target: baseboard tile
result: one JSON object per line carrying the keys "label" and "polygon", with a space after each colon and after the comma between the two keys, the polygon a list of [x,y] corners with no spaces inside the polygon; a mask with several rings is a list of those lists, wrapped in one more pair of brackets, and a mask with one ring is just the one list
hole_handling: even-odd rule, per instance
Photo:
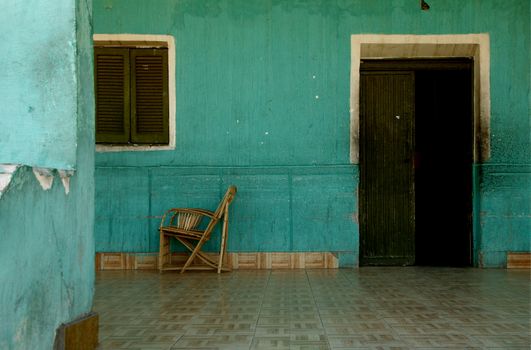
{"label": "baseboard tile", "polygon": [[[334,269],[339,267],[338,257],[334,254],[330,252],[267,252],[263,253],[228,253],[226,257],[225,264],[232,269],[236,270],[253,269],[298,269],[311,268]],[[153,270],[158,268],[158,253],[96,253],[96,270]],[[172,264],[181,264],[185,262],[187,258],[187,253],[172,253]],[[199,265],[201,261],[194,261],[193,265]],[[216,258],[218,254],[212,253],[211,257]]]}
{"label": "baseboard tile", "polygon": [[509,269],[513,269],[517,268],[522,269],[531,269],[531,252],[510,252],[508,253],[507,254],[507,268]]}

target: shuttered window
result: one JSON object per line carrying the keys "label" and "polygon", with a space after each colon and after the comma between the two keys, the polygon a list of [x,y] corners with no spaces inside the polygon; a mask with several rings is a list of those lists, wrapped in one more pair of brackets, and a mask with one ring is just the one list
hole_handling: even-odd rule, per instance
{"label": "shuttered window", "polygon": [[96,47],[95,52],[95,84],[96,106],[96,142],[112,144],[168,144],[169,138],[168,73],[168,56],[166,48],[147,49],[143,48],[136,48]]}

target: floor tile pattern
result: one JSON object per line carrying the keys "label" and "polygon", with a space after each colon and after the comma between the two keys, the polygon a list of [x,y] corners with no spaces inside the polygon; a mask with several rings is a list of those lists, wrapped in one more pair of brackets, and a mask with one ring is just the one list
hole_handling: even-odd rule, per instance
{"label": "floor tile pattern", "polygon": [[409,267],[405,268],[372,268],[325,270],[246,270],[218,275],[210,272],[170,273],[159,274],[153,271],[101,271],[97,273],[94,310],[100,314],[100,349],[111,349],[344,349],[531,349],[530,311],[531,287],[529,270],[498,270]]}

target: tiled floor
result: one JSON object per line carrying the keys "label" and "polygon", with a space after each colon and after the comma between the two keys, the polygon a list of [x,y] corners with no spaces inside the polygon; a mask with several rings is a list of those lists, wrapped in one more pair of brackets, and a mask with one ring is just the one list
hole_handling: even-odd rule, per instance
{"label": "tiled floor", "polygon": [[517,271],[410,267],[406,268],[365,268],[349,270],[276,270],[236,271],[224,274],[188,272],[184,274],[134,271],[102,271],[97,274],[94,310],[100,313],[100,341],[102,349],[369,349],[455,348],[531,349],[530,310],[530,270]]}

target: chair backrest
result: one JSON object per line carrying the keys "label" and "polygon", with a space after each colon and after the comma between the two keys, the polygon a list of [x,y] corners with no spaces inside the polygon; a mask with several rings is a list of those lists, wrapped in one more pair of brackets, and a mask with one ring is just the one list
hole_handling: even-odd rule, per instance
{"label": "chair backrest", "polygon": [[214,214],[214,215],[218,220],[223,214],[223,212],[226,206],[227,206],[231,203],[235,196],[237,191],[237,187],[233,185],[231,185],[227,190],[222,200],[219,205]]}

